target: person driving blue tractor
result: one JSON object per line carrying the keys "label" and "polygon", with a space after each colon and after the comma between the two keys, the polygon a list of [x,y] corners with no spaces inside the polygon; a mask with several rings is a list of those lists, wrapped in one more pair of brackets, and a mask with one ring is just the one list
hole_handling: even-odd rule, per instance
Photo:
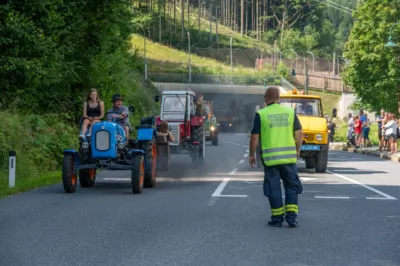
{"label": "person driving blue tractor", "polygon": [[107,116],[107,120],[112,121],[113,118],[115,118],[117,123],[122,127],[124,128],[126,139],[129,140],[129,111],[128,107],[124,106],[123,105],[123,98],[119,95],[121,94],[115,94],[112,96],[112,100],[113,106],[108,112],[116,112],[119,114],[113,113],[108,113]]}

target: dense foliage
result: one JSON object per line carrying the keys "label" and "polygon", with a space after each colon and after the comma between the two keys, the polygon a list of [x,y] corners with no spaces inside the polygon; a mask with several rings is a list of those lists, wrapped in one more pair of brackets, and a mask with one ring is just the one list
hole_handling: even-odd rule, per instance
{"label": "dense foliage", "polygon": [[139,52],[131,49],[130,36],[134,30],[132,22],[132,1],[116,0],[9,0],[0,2],[0,118],[1,122],[0,129],[0,196],[14,190],[7,190],[8,151],[12,149],[17,151],[17,191],[57,181],[59,177],[48,177],[49,173],[59,169],[64,148],[76,148],[78,132],[78,120],[82,113],[82,104],[90,89],[94,87],[99,91],[107,109],[111,107],[111,95],[118,92],[124,96],[126,105],[135,105],[136,112],[132,122],[136,123],[139,117],[156,113],[156,107],[152,97],[158,92],[153,85],[142,78],[143,61]]}
{"label": "dense foliage", "polygon": [[[392,112],[397,112],[400,99],[400,52],[398,48],[385,48],[384,46],[388,41],[391,26],[398,21],[400,14],[400,0],[368,0],[359,6],[355,15],[356,21],[350,35],[349,40],[346,45],[346,50],[345,57],[351,61],[345,72],[344,77],[345,81],[355,90],[363,106],[376,111],[382,108]],[[400,25],[393,27],[392,37],[398,42],[400,39]]]}
{"label": "dense foliage", "polygon": [[[146,35],[155,41],[166,43],[176,47],[185,48],[188,40],[186,32],[191,32],[191,44],[198,47],[221,46],[229,46],[229,36],[222,34],[216,36],[217,24],[227,27],[234,32],[240,33],[244,38],[235,38],[234,46],[245,46],[244,41],[248,36],[272,45],[276,41],[278,46],[286,56],[292,56],[290,49],[296,50],[300,54],[304,54],[308,50],[321,57],[332,57],[333,51],[341,56],[343,47],[353,23],[352,10],[356,8],[357,0],[345,0],[331,1],[321,0],[317,1],[303,0],[223,0],[219,1],[205,0],[190,0],[186,1],[166,0],[157,1],[153,0],[139,0],[138,8],[136,9],[135,22],[143,26],[137,28],[137,32],[143,34],[143,30],[146,29]],[[255,47],[262,45],[256,42]],[[210,28],[213,29],[210,35]]]}
{"label": "dense foliage", "polygon": [[136,76],[131,75],[132,71],[141,71],[142,61],[136,51],[129,51],[128,39],[133,30],[131,21],[132,17],[132,10],[131,1],[109,0],[100,0],[96,1],[86,0],[42,0],[38,1],[18,0],[11,0],[6,4],[0,6],[0,44],[2,48],[0,55],[0,86],[1,90],[0,97],[3,109],[17,109],[21,111],[39,113],[62,113],[72,115],[76,118],[81,112],[83,99],[91,87],[97,88],[100,92],[102,98],[108,103],[112,94],[117,92],[126,95],[137,92],[134,103],[143,103],[143,96],[148,92],[138,93],[143,87]]}

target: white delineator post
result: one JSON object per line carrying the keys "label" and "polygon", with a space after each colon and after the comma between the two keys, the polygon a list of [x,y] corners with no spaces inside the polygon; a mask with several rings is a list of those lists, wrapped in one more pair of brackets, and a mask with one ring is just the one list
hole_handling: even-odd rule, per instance
{"label": "white delineator post", "polygon": [[16,163],[16,153],[14,150],[10,150],[12,151],[9,151],[9,188],[11,188],[15,187],[15,181]]}

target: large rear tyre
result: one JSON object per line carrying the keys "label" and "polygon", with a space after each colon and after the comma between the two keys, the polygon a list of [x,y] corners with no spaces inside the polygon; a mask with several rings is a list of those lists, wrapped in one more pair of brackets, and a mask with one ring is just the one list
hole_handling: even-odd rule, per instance
{"label": "large rear tyre", "polygon": [[140,154],[136,154],[138,155],[134,155],[132,162],[131,175],[132,192],[135,194],[139,194],[142,193],[144,184],[145,169],[145,165],[144,156]]}
{"label": "large rear tyre", "polygon": [[305,158],[305,164],[307,169],[311,169],[315,168],[315,159],[311,157],[307,158]]}
{"label": "large rear tyre", "polygon": [[94,168],[90,169],[83,169],[79,170],[79,180],[81,187],[93,187],[95,183],[96,175],[96,169]]}
{"label": "large rear tyre", "polygon": [[153,139],[150,141],[142,141],[141,143],[141,147],[144,151],[145,152],[146,164],[145,174],[144,185],[145,188],[151,188],[155,186],[156,182],[156,178],[157,158],[157,147],[155,138],[153,135]]}
{"label": "large rear tyre", "polygon": [[325,173],[327,168],[328,158],[328,151],[320,151],[316,153],[315,162],[315,168],[317,173]]}
{"label": "large rear tyre", "polygon": [[74,193],[76,190],[77,181],[77,177],[76,172],[74,174],[75,164],[75,156],[72,154],[66,154],[63,159],[62,172],[62,176],[63,186],[66,193]]}
{"label": "large rear tyre", "polygon": [[[192,164],[195,164],[196,166],[205,164],[204,163],[205,151],[205,140],[204,127],[202,126],[197,126],[199,127],[194,127],[193,132],[193,141],[198,141],[200,145],[195,145],[193,146],[192,155]],[[197,153],[197,155],[194,154]]]}

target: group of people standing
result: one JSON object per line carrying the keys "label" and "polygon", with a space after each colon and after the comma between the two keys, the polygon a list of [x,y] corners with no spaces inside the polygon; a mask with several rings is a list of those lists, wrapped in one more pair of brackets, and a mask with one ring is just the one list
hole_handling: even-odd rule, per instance
{"label": "group of people standing", "polygon": [[398,140],[400,137],[400,120],[397,120],[394,114],[386,112],[381,108],[381,113],[377,116],[378,130],[378,136],[380,143],[378,151],[382,152],[383,151],[389,151],[391,156],[398,153]]}
{"label": "group of people standing", "polygon": [[[378,126],[378,130],[379,148],[376,150],[380,152],[385,151],[389,151],[390,156],[398,153],[398,139],[400,139],[400,120],[397,120],[393,113],[385,112],[382,108],[379,116],[377,116],[376,121]],[[367,115],[360,111],[359,115],[354,116],[354,119],[351,114],[349,114],[348,129],[348,138],[349,140],[354,132],[355,134],[355,142],[356,148],[363,147],[372,147],[369,135],[371,122]]]}
{"label": "group of people standing", "polygon": [[351,112],[348,116],[349,119],[348,124],[348,139],[350,139],[354,131],[355,135],[355,140],[356,148],[358,148],[362,146],[367,147],[371,147],[372,145],[369,136],[371,122],[367,115],[363,111],[359,111],[359,115],[355,115],[353,119]]}

